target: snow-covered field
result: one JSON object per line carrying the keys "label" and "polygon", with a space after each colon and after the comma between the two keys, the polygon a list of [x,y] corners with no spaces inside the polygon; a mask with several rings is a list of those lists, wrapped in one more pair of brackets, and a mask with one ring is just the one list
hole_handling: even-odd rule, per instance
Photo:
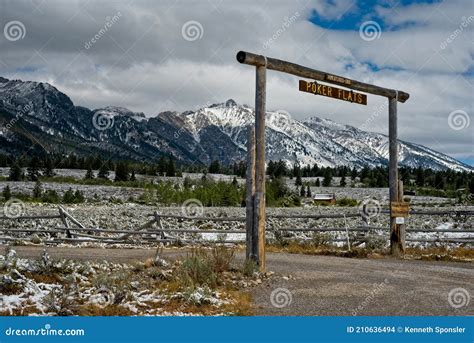
{"label": "snow-covered field", "polygon": [[11,249],[4,255],[0,255],[0,315],[46,315],[50,316],[87,315],[163,315],[167,316],[214,315],[230,315],[239,313],[241,304],[238,299],[234,298],[234,293],[227,293],[226,287],[232,287],[236,290],[254,286],[262,282],[261,278],[271,276],[257,273],[252,276],[246,276],[237,271],[217,273],[220,284],[193,285],[188,283],[182,275],[184,269],[182,260],[165,261],[158,255],[145,261],[128,264],[122,264],[105,261],[97,262],[51,259],[45,249],[40,259],[28,259],[17,257],[15,250]]}

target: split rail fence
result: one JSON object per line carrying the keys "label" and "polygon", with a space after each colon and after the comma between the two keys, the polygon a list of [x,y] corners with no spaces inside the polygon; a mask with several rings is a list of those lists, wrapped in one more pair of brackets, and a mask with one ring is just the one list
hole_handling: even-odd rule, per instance
{"label": "split rail fence", "polygon": [[[246,229],[210,229],[166,228],[166,220],[197,222],[209,222],[213,223],[224,222],[246,223],[246,217],[221,217],[199,216],[192,217],[154,212],[149,215],[150,219],[135,229],[120,230],[116,229],[89,228],[83,225],[63,208],[59,205],[58,214],[44,215],[27,215],[14,218],[6,217],[0,217],[0,223],[6,220],[18,222],[32,220],[59,220],[62,225],[50,228],[0,227],[0,242],[21,241],[34,241],[33,234],[49,234],[49,238],[39,239],[42,244],[97,242],[107,244],[152,244],[161,243],[180,244],[241,243],[245,242]],[[274,238],[276,233],[301,232],[342,232],[338,237],[327,237],[327,241],[338,242],[346,242],[349,247],[363,243],[374,237],[366,235],[378,231],[390,231],[390,227],[369,226],[365,216],[358,212],[350,212],[348,213],[304,215],[268,215],[267,218],[272,220],[299,219],[317,220],[322,219],[343,219],[361,217],[364,225],[349,227],[346,222],[345,227],[284,227],[272,228],[271,222],[267,222],[266,239]],[[405,242],[456,243],[470,245],[474,244],[474,227],[468,224],[467,228],[460,229],[448,228],[431,229],[427,228],[412,228],[406,230]],[[453,216],[457,218],[470,218],[474,215],[474,211],[439,211],[411,210],[410,216],[422,215],[435,216]],[[210,240],[194,238],[194,234],[214,234],[218,235],[237,234],[242,234],[242,239],[229,240],[225,239]],[[410,237],[415,233],[426,233],[437,234],[437,238],[415,237]],[[441,237],[441,234],[462,233],[466,237]],[[26,237],[19,237],[14,234],[30,234]],[[381,214],[389,214],[389,210],[382,210]],[[186,234],[179,238],[178,234]]]}

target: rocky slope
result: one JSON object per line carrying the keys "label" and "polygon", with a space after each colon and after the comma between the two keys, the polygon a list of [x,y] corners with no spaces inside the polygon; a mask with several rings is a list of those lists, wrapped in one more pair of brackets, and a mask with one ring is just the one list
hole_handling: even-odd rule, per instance
{"label": "rocky slope", "polygon": [[[231,100],[194,111],[179,112],[163,112],[151,117],[124,108],[111,106],[93,110],[83,107],[75,106],[68,96],[47,83],[29,82],[0,78],[0,153],[13,155],[49,152],[66,153],[74,152],[79,155],[98,154],[107,157],[148,161],[156,161],[160,156],[172,154],[177,160],[187,163],[209,164],[213,160],[217,159],[226,164],[245,159],[247,127],[253,123],[254,109]],[[304,121],[295,120],[287,112],[268,112],[266,119],[266,135],[267,159],[272,160],[284,159],[290,163],[297,160],[303,165],[316,163],[321,166],[345,165],[358,168],[366,166],[372,167],[388,163],[388,136],[364,131],[350,126],[338,124],[327,119],[312,117]],[[416,144],[400,141],[400,164],[415,167],[419,166],[434,169],[473,170],[473,168],[445,155]]]}

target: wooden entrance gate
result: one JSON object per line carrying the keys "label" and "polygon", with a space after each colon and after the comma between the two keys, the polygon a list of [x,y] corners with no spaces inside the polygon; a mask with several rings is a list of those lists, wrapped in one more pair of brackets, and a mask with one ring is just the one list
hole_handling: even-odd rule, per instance
{"label": "wooden entrance gate", "polygon": [[[255,128],[250,130],[248,140],[246,217],[247,251],[247,258],[256,260],[261,271],[265,271],[265,225],[266,221],[265,210],[265,122],[266,100],[266,69],[273,70],[313,80],[341,86],[349,89],[386,97],[389,103],[388,115],[389,119],[389,176],[390,218],[390,230],[391,253],[397,256],[404,253],[404,228],[403,224],[397,224],[394,206],[401,200],[399,196],[397,127],[397,102],[403,103],[409,98],[409,94],[405,92],[373,85],[316,70],[293,63],[243,51],[239,51],[236,57],[238,62],[256,67],[255,123]],[[338,96],[326,93],[322,95],[342,98]],[[314,91],[308,87],[307,91]],[[350,97],[344,97],[344,101]]]}

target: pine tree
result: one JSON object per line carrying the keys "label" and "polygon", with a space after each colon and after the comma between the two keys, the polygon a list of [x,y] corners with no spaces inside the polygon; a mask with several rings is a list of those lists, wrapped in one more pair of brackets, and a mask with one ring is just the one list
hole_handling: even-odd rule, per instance
{"label": "pine tree", "polygon": [[306,196],[311,198],[312,196],[310,185],[308,183],[307,187]]}
{"label": "pine tree", "polygon": [[16,162],[10,167],[9,178],[8,176],[9,181],[19,181],[23,180],[24,176],[22,168],[19,166],[18,162]]}
{"label": "pine tree", "polygon": [[89,180],[94,179],[94,174],[92,168],[93,167],[89,164],[87,168],[87,170],[84,178],[85,180]]}
{"label": "pine tree", "polygon": [[295,182],[295,186],[301,186],[302,184],[302,179],[300,174],[297,174]]}
{"label": "pine tree", "polygon": [[332,179],[332,173],[330,169],[331,168],[326,168],[324,172],[324,178],[322,184],[325,187],[327,187],[331,185]]}
{"label": "pine tree", "polygon": [[172,177],[176,176],[176,168],[174,160],[172,156],[170,156],[167,165],[166,172],[166,176],[168,177]]}
{"label": "pine tree", "polygon": [[53,177],[55,174],[53,168],[53,163],[50,157],[47,157],[44,163],[43,174],[46,177]]}
{"label": "pine tree", "polygon": [[305,190],[304,185],[302,185],[300,191],[300,195],[301,197],[305,197],[306,195],[306,194]]}
{"label": "pine tree", "polygon": [[236,188],[238,187],[238,182],[235,176],[234,177],[232,181],[232,185]]}
{"label": "pine tree", "polygon": [[135,171],[133,168],[131,173],[130,180],[131,181],[136,181]]}
{"label": "pine tree", "polygon": [[11,191],[9,186],[7,186],[9,185],[5,186],[2,192],[3,197],[5,201],[7,201],[11,199]]}
{"label": "pine tree", "polygon": [[27,169],[27,175],[29,180],[32,181],[37,181],[40,175],[39,168],[40,167],[39,164],[40,164],[39,160],[35,155],[31,160],[29,165]]}
{"label": "pine tree", "polygon": [[120,181],[128,181],[130,176],[129,175],[129,168],[127,163],[125,162],[119,162],[116,164],[115,173],[115,182]]}
{"label": "pine tree", "polygon": [[37,180],[34,187],[33,192],[33,198],[36,199],[40,199],[43,193],[42,185],[40,181],[38,180]]}
{"label": "pine tree", "polygon": [[319,178],[317,178],[315,184],[316,187],[320,187],[321,185]]}
{"label": "pine tree", "polygon": [[102,164],[99,169],[98,174],[98,178],[104,179],[108,180],[109,176],[109,170],[106,164]]}
{"label": "pine tree", "polygon": [[218,160],[213,160],[215,161],[212,161],[209,167],[209,173],[212,174],[218,174],[220,171],[220,164]]}
{"label": "pine tree", "polygon": [[165,158],[162,156],[161,156],[158,162],[157,171],[159,175],[163,176],[165,173],[167,169],[167,164]]}
{"label": "pine tree", "polygon": [[342,176],[340,180],[340,187],[345,187],[346,185],[345,176]]}

